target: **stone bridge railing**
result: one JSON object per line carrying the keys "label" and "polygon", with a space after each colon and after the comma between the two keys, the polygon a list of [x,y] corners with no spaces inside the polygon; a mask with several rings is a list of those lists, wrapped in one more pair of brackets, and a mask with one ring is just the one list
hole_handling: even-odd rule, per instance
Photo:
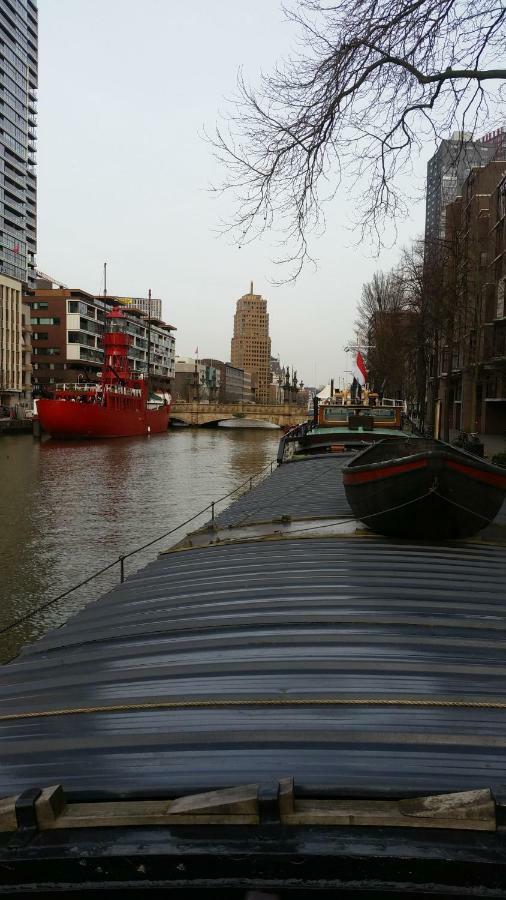
{"label": "stone bridge railing", "polygon": [[245,419],[257,421],[266,421],[281,427],[295,425],[307,418],[307,413],[304,407],[293,404],[276,404],[263,405],[243,403],[228,403],[223,404],[215,402],[203,403],[180,401],[176,401],[172,403],[171,418],[193,425],[203,425],[233,419]]}

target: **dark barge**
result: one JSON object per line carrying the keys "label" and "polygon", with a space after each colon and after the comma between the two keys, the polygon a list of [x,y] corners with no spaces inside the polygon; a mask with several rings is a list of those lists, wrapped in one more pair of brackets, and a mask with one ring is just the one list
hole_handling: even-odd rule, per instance
{"label": "dark barge", "polygon": [[343,480],[347,498],[354,514],[374,531],[386,535],[435,540],[470,537],[489,525],[499,512],[504,501],[506,489],[506,470],[456,447],[438,440],[404,436],[397,439],[377,442],[355,456],[343,470]]}
{"label": "dark barge", "polygon": [[193,534],[117,588],[30,647],[2,670],[0,697],[0,896],[238,898],[253,889],[284,898],[343,897],[506,897],[506,641],[504,513],[479,540],[437,544],[391,540],[366,534],[350,513],[339,474],[348,456],[309,458],[285,464],[206,527]]}

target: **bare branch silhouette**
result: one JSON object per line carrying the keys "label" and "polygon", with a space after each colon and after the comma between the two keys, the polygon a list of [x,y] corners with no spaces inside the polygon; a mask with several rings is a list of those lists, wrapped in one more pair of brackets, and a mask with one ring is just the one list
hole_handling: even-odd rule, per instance
{"label": "bare branch silhouette", "polygon": [[454,130],[473,131],[487,121],[490,100],[502,96],[506,74],[506,9],[502,0],[338,0],[295,0],[285,14],[301,30],[301,50],[263,78],[257,90],[239,75],[238,95],[230,109],[226,128],[217,130],[212,141],[217,155],[227,169],[222,189],[233,194],[237,214],[229,226],[240,244],[275,228],[280,235],[282,260],[293,262],[295,277],[309,257],[308,234],[325,228],[323,205],[333,198],[345,175],[357,200],[357,221],[366,235],[382,246],[385,221],[406,215],[408,200],[398,185],[398,176],[410,172],[413,155],[428,137],[446,136]]}

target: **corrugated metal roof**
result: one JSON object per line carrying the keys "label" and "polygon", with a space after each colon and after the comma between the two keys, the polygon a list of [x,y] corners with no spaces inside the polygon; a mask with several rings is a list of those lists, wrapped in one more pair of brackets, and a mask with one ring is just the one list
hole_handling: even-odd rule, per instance
{"label": "corrugated metal roof", "polygon": [[[506,708],[468,708],[448,703],[506,703],[506,612],[504,601],[506,562],[503,548],[484,545],[423,546],[377,539],[301,539],[235,544],[167,554],[31,647],[3,670],[0,684],[0,796],[29,787],[62,783],[67,793],[94,796],[132,792],[147,796],[157,793],[172,795],[293,775],[299,790],[359,793],[447,791],[498,785],[506,781]],[[103,707],[126,705],[130,710],[1,720],[6,714]],[[181,708],[155,708],[157,703],[182,703]],[[215,707],[190,706],[195,701],[215,702]],[[315,705],[333,699],[349,705]],[[416,706],[428,700],[443,706]]]}
{"label": "corrugated metal roof", "polygon": [[344,516],[353,516],[347,501],[342,480],[342,470],[353,454],[347,453],[336,457],[310,458],[283,464],[253,490],[245,494],[216,518],[216,522],[222,526],[236,525],[263,521],[283,515],[288,515],[298,518]]}

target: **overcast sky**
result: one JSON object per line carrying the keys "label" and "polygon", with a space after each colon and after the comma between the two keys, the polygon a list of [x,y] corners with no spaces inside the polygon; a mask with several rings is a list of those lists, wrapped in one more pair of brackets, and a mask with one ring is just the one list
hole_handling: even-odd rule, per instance
{"label": "overcast sky", "polygon": [[[228,217],[226,202],[213,196],[208,188],[221,177],[209,146],[202,137],[204,129],[211,130],[233,91],[239,66],[251,80],[289,51],[295,38],[291,26],[284,21],[279,0],[109,0],[39,0],[40,60],[38,150],[38,267],[62,282],[96,293],[103,289],[102,266],[107,259],[109,292],[141,297],[151,288],[154,296],[162,296],[165,319],[177,327],[176,353],[190,356],[198,345],[200,355],[229,359],[235,300],[249,290],[249,283],[268,300],[273,354],[296,368],[306,383],[322,383],[350,368],[342,348],[350,338],[362,284],[376,269],[396,263],[401,246],[423,231],[424,199],[413,207],[412,221],[400,223],[399,244],[378,257],[349,230],[353,201],[343,189],[327,212],[327,232],[312,245],[319,269],[308,268],[294,285],[274,286],[276,248],[267,241],[240,249],[216,233],[221,219]],[[415,161],[414,185],[422,198],[426,163],[434,148],[428,145],[424,156]]]}

